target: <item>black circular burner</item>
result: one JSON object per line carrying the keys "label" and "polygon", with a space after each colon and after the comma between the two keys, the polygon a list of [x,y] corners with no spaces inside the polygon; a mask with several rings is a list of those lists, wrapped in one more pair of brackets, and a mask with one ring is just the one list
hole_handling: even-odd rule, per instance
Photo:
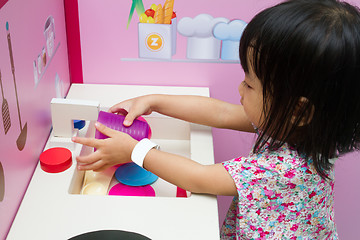
{"label": "black circular burner", "polygon": [[102,231],[97,231],[85,233],[71,238],[68,240],[151,240],[151,239],[140,234],[136,233],[119,230],[100,230]]}

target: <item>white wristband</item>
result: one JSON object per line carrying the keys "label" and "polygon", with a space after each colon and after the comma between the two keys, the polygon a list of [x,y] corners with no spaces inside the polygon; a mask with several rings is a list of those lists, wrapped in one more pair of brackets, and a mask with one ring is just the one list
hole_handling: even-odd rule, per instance
{"label": "white wristband", "polygon": [[145,138],[144,138],[136,144],[132,152],[131,156],[131,160],[135,163],[141,167],[143,167],[143,165],[144,159],[148,152],[153,148],[159,149],[159,145],[156,144],[150,141],[149,139]]}

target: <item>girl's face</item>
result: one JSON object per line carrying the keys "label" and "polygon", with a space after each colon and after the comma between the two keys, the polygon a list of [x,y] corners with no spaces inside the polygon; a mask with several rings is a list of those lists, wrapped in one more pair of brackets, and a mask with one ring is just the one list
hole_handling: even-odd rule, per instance
{"label": "girl's face", "polygon": [[246,73],[244,81],[239,85],[239,92],[241,97],[240,101],[243,106],[245,112],[250,122],[258,128],[261,129],[261,125],[263,121],[262,119],[263,115],[263,102],[262,85],[260,81],[255,74],[251,68],[251,64],[249,64],[249,73]]}

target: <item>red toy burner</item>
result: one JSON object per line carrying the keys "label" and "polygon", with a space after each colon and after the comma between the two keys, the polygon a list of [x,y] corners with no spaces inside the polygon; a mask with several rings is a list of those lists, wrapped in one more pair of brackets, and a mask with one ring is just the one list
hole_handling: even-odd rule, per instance
{"label": "red toy burner", "polygon": [[51,173],[57,173],[62,172],[66,170],[71,167],[72,163],[72,155],[71,151],[65,148],[60,147],[56,147],[54,148],[50,148],[43,152],[40,156],[40,165],[42,169],[46,172]]}

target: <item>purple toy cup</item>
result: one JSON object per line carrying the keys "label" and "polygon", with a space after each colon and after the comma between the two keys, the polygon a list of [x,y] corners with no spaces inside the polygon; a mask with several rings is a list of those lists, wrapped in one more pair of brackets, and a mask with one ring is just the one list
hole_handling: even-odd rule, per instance
{"label": "purple toy cup", "polygon": [[[132,125],[129,127],[124,126],[123,123],[125,116],[111,113],[102,111],[100,111],[99,114],[98,119],[97,121],[106,126],[112,129],[123,132],[128,134],[135,139],[139,141],[143,139],[144,138],[150,138],[151,136],[151,131],[150,127],[146,121],[145,120],[140,120],[136,119],[134,120]],[[95,137],[97,139],[105,139],[109,137],[96,130]]]}

